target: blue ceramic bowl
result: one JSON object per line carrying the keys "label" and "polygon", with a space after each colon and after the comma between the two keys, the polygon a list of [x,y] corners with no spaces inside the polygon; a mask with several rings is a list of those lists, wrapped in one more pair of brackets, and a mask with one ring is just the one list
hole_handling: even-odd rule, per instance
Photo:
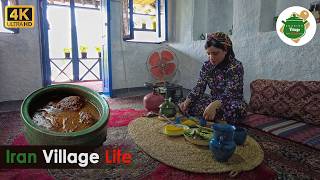
{"label": "blue ceramic bowl", "polygon": [[234,140],[237,145],[241,145],[244,144],[245,141],[247,136],[247,130],[245,128],[241,127],[236,127],[234,134]]}

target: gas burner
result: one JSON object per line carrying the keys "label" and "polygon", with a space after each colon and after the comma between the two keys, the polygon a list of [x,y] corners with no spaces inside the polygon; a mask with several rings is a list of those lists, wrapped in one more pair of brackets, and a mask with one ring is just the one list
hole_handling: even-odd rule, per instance
{"label": "gas burner", "polygon": [[183,87],[180,85],[167,82],[163,82],[153,83],[146,82],[145,85],[145,86],[153,89],[153,93],[154,92],[163,96],[163,97],[170,98],[171,98],[174,103],[178,103],[183,97]]}

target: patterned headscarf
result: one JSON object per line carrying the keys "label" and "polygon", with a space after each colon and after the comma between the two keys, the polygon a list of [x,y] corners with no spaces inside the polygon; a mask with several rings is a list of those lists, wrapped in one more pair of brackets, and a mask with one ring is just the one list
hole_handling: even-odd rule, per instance
{"label": "patterned headscarf", "polygon": [[211,33],[207,34],[207,41],[215,41],[223,45],[224,45],[225,49],[225,50],[229,51],[229,55],[232,56],[229,58],[233,58],[234,56],[234,54],[232,46],[232,42],[228,35],[222,32],[213,32],[215,33]]}
{"label": "patterned headscarf", "polygon": [[220,42],[220,43],[225,45],[229,47],[229,48],[232,47],[232,43],[228,35],[222,32],[213,32],[215,33],[211,33],[207,34],[207,41],[215,40],[216,41]]}

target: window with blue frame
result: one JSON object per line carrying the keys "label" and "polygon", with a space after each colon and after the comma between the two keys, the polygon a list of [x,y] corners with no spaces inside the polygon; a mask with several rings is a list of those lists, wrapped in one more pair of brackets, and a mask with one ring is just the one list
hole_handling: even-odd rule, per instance
{"label": "window with blue frame", "polygon": [[160,43],[167,40],[167,0],[123,0],[123,38],[125,41],[142,42]]}
{"label": "window with blue frame", "polygon": [[19,31],[18,29],[6,28],[5,25],[5,7],[8,5],[16,5],[18,4],[17,0],[0,0],[1,5],[0,12],[0,33],[18,33]]}

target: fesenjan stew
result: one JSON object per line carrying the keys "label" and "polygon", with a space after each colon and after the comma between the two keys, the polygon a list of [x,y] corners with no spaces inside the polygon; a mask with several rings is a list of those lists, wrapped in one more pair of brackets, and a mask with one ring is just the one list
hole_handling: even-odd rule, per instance
{"label": "fesenjan stew", "polygon": [[97,109],[93,104],[81,97],[77,96],[69,96],[64,98],[55,100],[48,103],[43,107],[39,108],[34,114],[32,119],[37,125],[53,131],[62,132],[74,132],[82,130],[87,128],[93,125],[100,117],[100,115]]}

